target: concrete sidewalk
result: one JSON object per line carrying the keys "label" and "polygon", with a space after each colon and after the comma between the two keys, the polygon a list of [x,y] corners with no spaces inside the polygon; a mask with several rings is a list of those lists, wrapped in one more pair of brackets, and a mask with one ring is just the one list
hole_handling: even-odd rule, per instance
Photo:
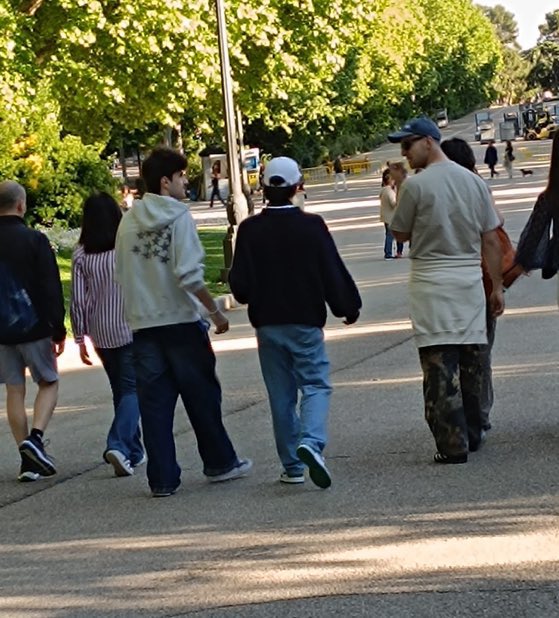
{"label": "concrete sidewalk", "polygon": [[[231,331],[224,337],[213,337],[224,394],[224,419],[239,453],[255,459],[254,473],[248,478],[216,486],[205,483],[193,436],[179,405],[175,430],[184,483],[173,498],[151,499],[142,468],[132,478],[116,479],[100,458],[112,412],[108,383],[100,367],[82,370],[74,358],[64,367],[59,408],[47,433],[60,470],[55,479],[22,485],[15,482],[18,460],[0,399],[0,617],[47,618],[165,616],[321,618],[325,616],[436,617],[501,616],[546,618],[559,615],[559,509],[557,471],[559,424],[557,417],[559,350],[556,280],[542,282],[538,274],[520,280],[507,294],[508,312],[499,321],[494,358],[496,400],[488,443],[463,466],[434,466],[434,443],[423,418],[420,370],[407,316],[407,260],[382,261],[382,228],[377,226],[376,187],[350,187],[347,210],[324,210],[339,246],[363,293],[364,311],[354,328],[329,319],[327,333],[334,387],[327,458],[333,477],[333,487],[325,492],[311,485],[283,486],[278,483],[280,468],[273,442],[270,416],[252,337],[244,308],[230,310]],[[516,238],[534,201],[544,179],[543,173],[524,184],[518,179],[496,183],[509,230]],[[337,201],[326,191],[315,197],[318,210]]]}

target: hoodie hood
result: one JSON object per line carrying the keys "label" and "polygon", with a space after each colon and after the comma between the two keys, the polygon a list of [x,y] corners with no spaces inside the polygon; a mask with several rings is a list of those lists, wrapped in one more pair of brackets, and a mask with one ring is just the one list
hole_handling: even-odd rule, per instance
{"label": "hoodie hood", "polygon": [[145,193],[142,199],[134,201],[134,206],[126,216],[134,218],[139,226],[143,229],[152,231],[162,229],[172,224],[176,219],[185,214],[188,208],[185,204],[172,197],[157,195],[158,194]]}

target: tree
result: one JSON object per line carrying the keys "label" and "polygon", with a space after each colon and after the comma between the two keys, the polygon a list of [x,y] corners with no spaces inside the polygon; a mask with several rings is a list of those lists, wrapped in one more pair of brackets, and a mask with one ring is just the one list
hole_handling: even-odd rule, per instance
{"label": "tree", "polygon": [[514,14],[501,5],[497,5],[493,7],[481,6],[479,7],[492,24],[499,39],[503,45],[515,49],[520,49],[518,42],[518,26]]}
{"label": "tree", "polygon": [[527,80],[531,67],[530,63],[520,52],[520,46],[517,41],[518,33],[518,26],[514,14],[507,10],[501,4],[494,7],[479,6],[482,11],[492,24],[501,43],[502,49],[503,63],[500,70],[496,73],[493,84],[499,100],[508,104],[524,98],[528,86]]}
{"label": "tree", "polygon": [[559,9],[545,15],[546,22],[539,26],[540,33],[540,37],[536,46],[530,51],[528,56],[532,64],[532,68],[529,74],[528,79],[529,84],[535,88],[543,91],[548,90],[559,93]]}

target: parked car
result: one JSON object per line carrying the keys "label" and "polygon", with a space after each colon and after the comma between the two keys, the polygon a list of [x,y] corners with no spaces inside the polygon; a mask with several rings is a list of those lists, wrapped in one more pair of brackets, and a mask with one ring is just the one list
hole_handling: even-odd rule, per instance
{"label": "parked car", "polygon": [[437,111],[435,117],[435,121],[438,127],[440,128],[444,128],[448,126],[448,121],[449,123],[447,111],[446,109],[442,109]]}

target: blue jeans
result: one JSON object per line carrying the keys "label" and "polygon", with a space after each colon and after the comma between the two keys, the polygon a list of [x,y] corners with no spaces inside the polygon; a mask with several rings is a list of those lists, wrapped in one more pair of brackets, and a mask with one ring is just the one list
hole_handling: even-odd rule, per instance
{"label": "blue jeans", "polygon": [[139,409],[136,391],[136,382],[133,359],[132,343],[118,348],[96,348],[97,353],[103,365],[109,380],[113,396],[114,418],[107,437],[107,450],[119,450],[134,466],[143,458],[144,454],[139,426]]}
{"label": "blue jeans", "polygon": [[179,394],[182,400],[197,440],[198,450],[202,460],[204,473],[209,476],[228,472],[238,464],[237,456],[222,422],[221,407],[221,388],[215,372],[216,362],[207,331],[207,322],[195,322],[143,329],[135,332],[133,342],[138,394],[145,445],[148,457],[147,472],[148,481],[152,490],[174,490],[179,486],[181,470],[177,462],[173,429],[175,407]]}
{"label": "blue jeans", "polygon": [[[394,238],[391,232],[389,225],[385,222],[385,234],[384,253],[384,257],[393,257],[393,250]],[[397,242],[397,254],[403,254],[403,243]]]}
{"label": "blue jeans", "polygon": [[[318,452],[322,453],[327,441],[327,420],[332,389],[329,380],[329,363],[326,353],[322,328],[300,325],[272,325],[260,327],[256,330],[259,356],[262,374],[268,393],[272,416],[277,451],[286,472],[291,475],[303,474],[304,466],[297,456],[296,449],[301,444],[306,444]],[[297,414],[298,390],[301,390],[300,415]]]}

